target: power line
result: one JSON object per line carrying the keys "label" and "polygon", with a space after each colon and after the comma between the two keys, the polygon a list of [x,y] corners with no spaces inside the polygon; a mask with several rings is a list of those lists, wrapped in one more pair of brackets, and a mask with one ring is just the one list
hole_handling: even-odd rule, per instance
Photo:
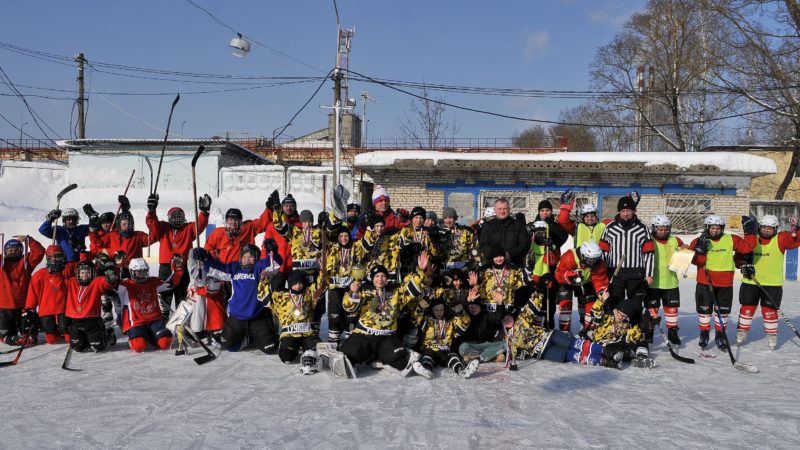
{"label": "power line", "polygon": [[307,106],[319,92],[330,76],[334,71],[332,68],[325,77],[311,96],[292,117],[281,129],[273,138],[273,146],[274,144],[274,140],[278,138],[293,122],[295,119]]}
{"label": "power line", "polygon": [[46,138],[52,140],[48,134],[44,130],[39,123],[39,120],[52,132],[58,137],[61,137],[58,132],[52,129],[47,122],[36,113],[31,107],[25,98],[15,86],[0,64],[0,72],[3,76],[0,80],[1,81],[14,92],[15,92],[25,106],[32,118],[35,124]]}

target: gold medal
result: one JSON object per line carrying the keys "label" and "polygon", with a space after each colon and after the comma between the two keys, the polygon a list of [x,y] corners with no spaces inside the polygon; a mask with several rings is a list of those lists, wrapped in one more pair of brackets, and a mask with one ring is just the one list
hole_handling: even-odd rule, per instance
{"label": "gold medal", "polygon": [[297,318],[299,318],[301,315],[301,311],[299,309],[295,309],[293,313],[293,315]]}
{"label": "gold medal", "polygon": [[82,308],[80,305],[76,307],[76,310],[79,312],[83,311],[82,310]]}

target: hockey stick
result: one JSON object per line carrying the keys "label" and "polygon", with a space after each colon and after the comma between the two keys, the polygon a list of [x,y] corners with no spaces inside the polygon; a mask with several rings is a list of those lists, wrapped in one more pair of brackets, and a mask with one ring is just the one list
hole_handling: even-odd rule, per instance
{"label": "hockey stick", "polygon": [[4,367],[13,365],[17,365],[24,350],[24,349],[28,347],[28,343],[31,335],[36,327],[35,323],[31,325],[28,331],[27,336],[22,346],[20,347],[16,356],[12,361],[4,362],[0,362],[0,367]]}
{"label": "hockey stick", "polygon": [[67,342],[67,351],[63,362],[61,368],[65,370],[72,371],[81,371],[81,369],[77,369],[69,367],[69,364],[71,361],[73,350],[71,343]]}
{"label": "hockey stick", "polygon": [[713,303],[713,307],[717,315],[722,333],[732,365],[737,369],[749,373],[754,373],[758,372],[758,368],[754,365],[744,364],[737,361],[732,352],[728,338],[726,325],[723,323],[721,313],[720,306],[712,284],[708,268],[705,265],[703,268],[708,284],[709,293]]}
{"label": "hockey stick", "polygon": [[[200,144],[197,150],[191,161],[192,175],[193,201],[195,213],[195,226],[196,242],[197,248],[200,248],[200,239],[199,226],[198,224],[199,220],[198,201],[196,183],[196,165],[199,158],[204,151],[204,146]],[[202,274],[202,266],[200,270]]]}
{"label": "hockey stick", "polygon": [[662,325],[659,322],[658,328],[662,337],[663,337],[666,344],[669,350],[671,356],[678,361],[690,364],[694,364],[695,360],[690,358],[684,357],[680,355],[673,349],[672,345],[664,333]]}
{"label": "hockey stick", "polygon": [[196,334],[190,327],[184,327],[184,332],[187,332],[194,340],[198,342],[203,349],[207,352],[207,354],[196,358],[194,360],[198,365],[202,365],[214,360],[218,357],[207,346]]}
{"label": "hockey stick", "polygon": [[[130,186],[135,172],[135,169],[133,169],[128,181],[126,187],[124,191],[123,196],[126,196],[128,192]],[[113,231],[116,227],[116,218],[121,208],[121,203],[117,208],[115,215],[115,219],[113,223],[112,224],[111,231]]]}
{"label": "hockey stick", "polygon": [[[69,192],[77,188],[79,186],[74,183],[68,186],[60,191],[57,195],[57,204],[55,209],[60,209],[60,202],[63,196]],[[52,224],[53,231],[52,236],[52,245],[55,245],[56,241],[56,235],[58,219],[56,219]]]}
{"label": "hockey stick", "polygon": [[11,349],[0,351],[0,355],[6,354],[10,354],[15,352],[19,350],[21,346],[17,346]]}
{"label": "hockey stick", "polygon": [[751,279],[759,288],[773,307],[776,309],[781,317],[798,338],[800,338],[800,331],[793,325],[789,319],[777,305],[765,289],[757,280],[754,274]]}
{"label": "hockey stick", "polygon": [[151,194],[155,194],[157,190],[162,165],[169,133],[169,130],[173,113],[176,105],[180,99],[180,93],[175,98],[172,103],[167,125],[166,130],[165,136],[162,147],[155,183],[152,187]]}

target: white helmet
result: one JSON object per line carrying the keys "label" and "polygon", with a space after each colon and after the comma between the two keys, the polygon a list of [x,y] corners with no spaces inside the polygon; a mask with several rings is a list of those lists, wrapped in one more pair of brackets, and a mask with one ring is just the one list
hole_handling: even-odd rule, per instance
{"label": "white helmet", "polygon": [[597,214],[597,208],[594,204],[590,203],[586,203],[579,208],[578,213],[581,217],[587,214]]}
{"label": "white helmet", "polygon": [[80,216],[77,210],[73,208],[67,208],[63,210],[62,215],[62,220],[66,218],[73,217],[77,220],[79,220]]}
{"label": "white helmet", "polygon": [[532,230],[535,232],[539,230],[547,230],[548,226],[547,222],[541,220],[537,220],[533,222]]}
{"label": "white helmet", "polygon": [[586,241],[581,245],[579,249],[581,258],[584,263],[589,266],[593,266],[601,259],[602,255],[602,250],[596,242],[592,241]]}
{"label": "white helmet", "polygon": [[725,226],[725,222],[723,218],[721,216],[717,215],[710,215],[706,217],[704,221],[704,225],[707,227],[711,226],[716,225],[724,227]]}
{"label": "white helmet", "polygon": [[652,217],[651,222],[651,226],[655,228],[655,227],[659,227],[663,226],[667,227],[671,227],[671,222],[669,218],[665,215],[656,215]]}
{"label": "white helmet", "polygon": [[139,282],[143,282],[149,279],[149,266],[145,259],[141,258],[136,258],[131,260],[128,267],[131,274],[131,278],[135,281]]}
{"label": "white helmet", "polygon": [[764,215],[759,221],[759,225],[762,226],[772,227],[776,229],[776,232],[780,225],[779,219],[776,216],[772,215]]}

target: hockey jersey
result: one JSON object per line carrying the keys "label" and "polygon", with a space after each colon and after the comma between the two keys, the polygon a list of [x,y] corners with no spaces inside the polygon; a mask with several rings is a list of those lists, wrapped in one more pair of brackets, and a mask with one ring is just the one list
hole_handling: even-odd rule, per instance
{"label": "hockey jersey", "polygon": [[[159,242],[159,264],[170,264],[173,254],[180,254],[184,260],[188,259],[188,255],[196,237],[194,221],[187,223],[179,229],[173,229],[168,222],[158,220],[155,210],[150,210],[145,218],[152,242]],[[208,224],[209,213],[201,212],[197,222],[197,229],[202,233]]]}
{"label": "hockey jersey", "polygon": [[369,335],[387,336],[395,333],[397,328],[397,321],[400,311],[417,298],[426,287],[430,284],[430,280],[423,271],[419,270],[407,275],[399,287],[392,290],[374,288],[361,290],[356,293],[350,293],[345,296],[342,303],[344,309],[349,315],[358,312],[358,321],[354,332]]}
{"label": "hockey jersey", "polygon": [[25,305],[25,309],[30,309],[37,310],[39,316],[47,316],[61,314],[65,314],[68,294],[67,280],[74,275],[76,263],[69,263],[61,272],[50,273],[47,268],[43,268],[36,271],[32,277],[29,286]]}
{"label": "hockey jersey", "polygon": [[5,309],[19,309],[25,306],[29,283],[32,275],[37,265],[41,262],[45,255],[45,250],[35,239],[27,238],[28,244],[27,254],[17,261],[7,261],[0,250],[0,308]]}
{"label": "hockey jersey", "polygon": [[160,307],[159,292],[169,289],[173,286],[168,282],[163,281],[156,277],[149,277],[145,282],[138,282],[131,279],[122,279],[116,290],[119,297],[122,308],[121,330],[126,333],[130,328],[148,324],[157,321],[162,320],[162,313]]}
{"label": "hockey jersey", "polygon": [[75,277],[70,278],[67,282],[68,293],[67,300],[66,317],[73,319],[97,318],[101,317],[102,295],[107,292],[115,289],[103,276],[94,278],[89,285],[85,286],[80,285]]}

